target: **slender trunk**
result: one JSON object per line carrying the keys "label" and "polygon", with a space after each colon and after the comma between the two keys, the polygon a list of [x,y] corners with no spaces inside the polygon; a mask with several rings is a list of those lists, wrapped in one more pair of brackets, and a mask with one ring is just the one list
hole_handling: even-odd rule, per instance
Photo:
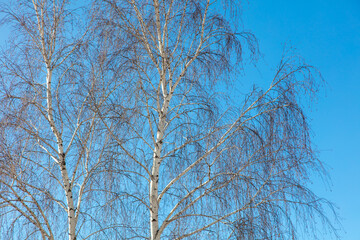
{"label": "slender trunk", "polygon": [[61,173],[65,191],[67,203],[68,224],[68,226],[69,240],[76,240],[76,222],[74,204],[72,190],[72,186],[70,182],[70,180],[68,176],[68,172],[66,166],[65,155],[63,152],[59,154],[60,156],[60,161]]}
{"label": "slender trunk", "polygon": [[67,202],[68,226],[69,240],[76,240],[76,222],[74,204],[72,190],[72,186],[69,178],[68,173],[66,166],[65,155],[62,137],[60,133],[55,124],[53,113],[52,95],[51,90],[52,75],[52,71],[50,67],[47,67],[47,78],[46,76],[47,84],[47,117],[50,124],[51,129],[56,138],[57,142],[58,150],[59,164],[63,183]]}
{"label": "slender trunk", "polygon": [[150,188],[150,220],[151,236],[151,240],[157,240],[161,238],[158,235],[159,225],[158,218],[158,214],[159,206],[157,198],[158,198],[158,190],[159,174],[159,170],[161,162],[161,158],[162,140],[164,133],[164,128],[165,120],[164,116],[160,116],[158,129],[157,131],[156,142],[153,155],[153,163],[151,175]]}
{"label": "slender trunk", "polygon": [[[153,162],[151,174],[150,187],[150,222],[151,240],[160,240],[159,225],[158,213],[159,211],[158,190],[159,176],[159,172],[162,158],[161,157],[161,152],[163,144],[163,139],[166,126],[166,116],[170,101],[171,95],[167,95],[166,90],[166,80],[165,75],[166,69],[166,57],[164,54],[164,46],[161,37],[160,5],[158,0],[153,0],[155,14],[158,43],[159,52],[162,58],[162,70],[160,76],[160,82],[164,99],[162,107],[158,113],[159,115],[159,120],[157,128],[157,131],[153,156]],[[157,93],[160,94],[160,92]]]}
{"label": "slender trunk", "polygon": [[160,240],[159,227],[159,222],[158,215],[159,207],[158,194],[159,172],[160,167],[162,159],[161,158],[161,150],[163,146],[163,140],[164,134],[166,127],[166,116],[169,105],[170,100],[172,95],[167,95],[164,100],[163,105],[159,114],[159,121],[157,130],[156,141],[153,156],[153,164],[151,173],[150,190],[150,222],[151,240]]}
{"label": "slender trunk", "polygon": [[[160,236],[158,236],[159,225],[158,218],[158,213],[159,207],[157,198],[158,196],[158,189],[159,173],[159,169],[161,161],[160,155],[161,149],[161,144],[158,145],[159,142],[157,142],[154,153],[153,159],[153,163],[151,179],[150,186],[150,222],[151,240],[156,240],[160,239]],[[158,137],[162,134],[158,130],[157,137]]]}

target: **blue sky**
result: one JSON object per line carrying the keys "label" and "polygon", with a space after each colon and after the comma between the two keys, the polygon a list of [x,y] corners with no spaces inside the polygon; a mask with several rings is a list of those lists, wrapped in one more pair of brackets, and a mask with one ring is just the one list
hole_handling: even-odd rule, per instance
{"label": "blue sky", "polygon": [[[306,111],[311,119],[314,141],[319,151],[319,158],[328,166],[331,179],[331,191],[315,178],[312,187],[315,192],[335,203],[339,208],[339,212],[344,230],[339,233],[342,240],[360,240],[360,89],[360,0],[354,0],[300,0],[287,1],[273,0],[254,0],[248,2],[244,2],[242,6],[243,10],[242,16],[244,28],[252,32],[257,36],[262,56],[259,60],[256,68],[250,65],[246,66],[244,79],[254,79],[254,81],[267,81],[271,78],[276,65],[279,61],[285,44],[295,47],[298,54],[305,58],[308,63],[319,69],[328,85],[320,92],[318,100],[311,110]],[[2,44],[5,36],[4,28],[0,28],[0,44]]]}
{"label": "blue sky", "polygon": [[256,0],[243,3],[243,12],[242,16],[244,28],[253,32],[258,38],[262,57],[257,64],[257,68],[249,66],[245,69],[245,78],[254,78],[257,82],[262,80],[267,81],[271,76],[276,65],[279,61],[285,44],[295,47],[298,54],[305,58],[306,62],[316,67],[321,72],[327,84],[320,93],[317,103],[306,112],[311,119],[314,141],[319,151],[319,157],[328,167],[331,179],[331,191],[315,178],[312,188],[315,192],[333,202],[338,206],[343,228],[340,237],[344,240],[360,240],[360,116],[360,1],[352,0],[335,1],[331,0],[296,0],[292,1],[268,0]]}

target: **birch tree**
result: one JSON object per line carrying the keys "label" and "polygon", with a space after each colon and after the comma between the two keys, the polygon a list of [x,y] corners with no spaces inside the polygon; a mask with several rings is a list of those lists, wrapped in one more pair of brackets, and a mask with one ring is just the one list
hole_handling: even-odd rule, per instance
{"label": "birch tree", "polygon": [[300,58],[285,53],[266,89],[253,86],[246,95],[227,96],[227,88],[238,84],[244,57],[256,58],[258,51],[256,38],[251,33],[241,29],[238,19],[240,1],[234,0],[97,0],[82,8],[76,2],[41,0],[35,1],[18,1],[19,5],[13,5],[2,8],[5,23],[11,23],[17,36],[2,55],[1,62],[0,165],[0,201],[1,221],[0,234],[9,239],[220,239],[297,239],[301,230],[316,235],[315,222],[320,219],[332,231],[332,226],[324,214],[327,204],[307,188],[311,172],[323,174],[323,169],[313,149],[307,118],[303,111],[302,99],[315,95],[321,79],[314,68],[308,65]]}
{"label": "birch tree", "polygon": [[111,137],[94,111],[91,102],[100,103],[103,96],[100,91],[107,86],[98,87],[97,80],[105,63],[101,61],[101,50],[91,34],[92,28],[91,8],[87,6],[71,5],[66,1],[35,0],[14,2],[2,6],[3,22],[13,29],[12,39],[8,43],[8,47],[3,49],[0,60],[1,64],[0,73],[1,80],[0,147],[1,156],[0,163],[0,197],[1,219],[0,236],[7,239],[67,239],[71,240],[93,238],[101,234],[107,234],[114,230],[114,222],[109,219],[105,222],[103,217],[109,215],[105,208],[110,203],[106,200],[121,197],[106,190],[109,163],[114,155]]}
{"label": "birch tree", "polygon": [[[97,3],[102,11],[98,19],[101,30],[109,41],[127,43],[129,47],[112,49],[114,61],[127,60],[127,68],[132,69],[130,90],[133,101],[119,103],[111,112],[110,116],[101,115],[102,109],[98,110],[104,124],[117,142],[119,149],[127,158],[131,179],[137,179],[126,186],[120,186],[121,192],[131,192],[132,199],[126,206],[134,216],[130,221],[134,231],[123,236],[127,239],[142,236],[151,240],[172,239],[297,239],[299,225],[312,234],[312,221],[318,217],[331,229],[331,224],[322,213],[327,201],[322,201],[307,188],[310,172],[323,173],[323,169],[313,149],[307,118],[303,111],[301,100],[316,93],[321,79],[314,68],[306,64],[301,58],[284,55],[280,62],[268,88],[262,89],[255,87],[232,107],[219,94],[226,85],[234,84],[245,51],[256,58],[257,42],[252,34],[236,27],[233,20],[239,7],[240,1],[209,1],[173,0],[164,1],[130,0],[126,1],[104,0]],[[119,123],[112,115],[121,113],[128,108],[136,109],[139,118]],[[128,129],[128,134],[125,138],[117,126]],[[113,98],[124,93],[122,88]],[[149,233],[145,230],[141,226],[149,226]],[[229,12],[224,9],[236,9]]]}

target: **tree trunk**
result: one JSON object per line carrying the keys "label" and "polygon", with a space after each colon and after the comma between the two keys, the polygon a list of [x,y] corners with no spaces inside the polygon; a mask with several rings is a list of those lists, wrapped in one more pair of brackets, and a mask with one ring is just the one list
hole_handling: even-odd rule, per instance
{"label": "tree trunk", "polygon": [[160,240],[159,225],[158,215],[159,207],[158,194],[159,172],[162,159],[161,156],[161,150],[163,146],[163,140],[164,134],[166,127],[166,115],[169,107],[169,103],[171,98],[171,94],[168,94],[164,99],[162,107],[159,113],[159,121],[157,130],[156,141],[153,156],[153,164],[151,173],[150,188],[150,222],[151,240]]}
{"label": "tree trunk", "polygon": [[52,80],[52,69],[47,65],[47,75],[46,79],[47,83],[47,116],[51,129],[53,133],[56,138],[58,147],[58,156],[59,160],[58,162],[60,169],[64,188],[67,202],[68,227],[69,240],[76,240],[76,222],[74,204],[71,184],[66,166],[65,155],[62,137],[55,124],[53,113],[52,100],[51,84]]}

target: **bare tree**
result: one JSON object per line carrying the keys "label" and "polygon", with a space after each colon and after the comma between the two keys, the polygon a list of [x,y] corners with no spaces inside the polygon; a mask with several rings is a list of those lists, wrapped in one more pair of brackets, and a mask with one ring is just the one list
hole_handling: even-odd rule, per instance
{"label": "bare tree", "polygon": [[101,59],[101,48],[91,34],[91,7],[71,5],[66,1],[21,1],[2,6],[3,22],[13,25],[14,33],[8,48],[3,50],[1,57],[1,102],[0,125],[1,141],[0,178],[1,236],[7,239],[64,239],[68,237],[70,240],[91,238],[94,234],[111,232],[115,227],[112,221],[105,222],[97,215],[107,215],[102,209],[109,204],[108,199],[122,197],[107,191],[106,197],[103,193],[107,188],[106,177],[115,147],[111,144],[111,136],[91,105],[93,101],[100,105],[102,100],[101,90],[105,85],[99,87],[97,81],[104,64]]}
{"label": "bare tree", "polygon": [[[24,1],[16,8],[4,8],[7,22],[19,28],[11,49],[3,54],[1,73],[1,103],[4,109],[1,113],[0,180],[0,203],[3,224],[0,231],[9,238],[62,239],[68,234],[69,239],[246,239],[296,239],[299,233],[299,226],[311,233],[316,233],[311,224],[320,218],[331,229],[331,224],[323,213],[327,202],[320,199],[308,189],[309,175],[313,172],[323,173],[323,168],[312,148],[308,121],[302,110],[301,100],[316,93],[318,86],[316,70],[298,58],[284,55],[268,88],[264,90],[255,87],[232,107],[226,102],[231,96],[223,97],[221,93],[236,80],[246,51],[252,58],[257,56],[257,43],[253,34],[237,29],[235,19],[240,2],[233,0],[216,1],[170,0],[98,0],[80,16],[81,9],[64,1]],[[224,9],[236,9],[229,12]]]}
{"label": "bare tree", "polygon": [[[159,1],[131,0],[125,1],[105,0],[98,3],[102,10],[99,22],[103,35],[112,42],[127,42],[128,47],[113,49],[116,61],[127,59],[126,69],[132,69],[132,86],[124,87],[131,90],[130,105],[119,103],[119,108],[113,108],[114,114],[127,108],[135,108],[140,117],[131,121],[118,123],[116,119],[99,114],[123,153],[131,163],[127,170],[134,173],[133,179],[137,179],[130,188],[126,185],[121,191],[128,192],[135,189],[133,202],[128,202],[127,207],[141,219],[130,219],[131,226],[150,226],[150,239],[186,239],[295,239],[298,234],[296,220],[304,224],[306,229],[317,216],[329,224],[322,214],[324,203],[306,187],[309,180],[309,174],[314,171],[322,173],[323,169],[312,148],[307,119],[302,110],[301,98],[314,95],[319,87],[315,77],[321,78],[312,67],[304,63],[301,58],[284,56],[268,89],[263,90],[255,88],[248,93],[242,102],[231,108],[222,101],[218,94],[219,89],[232,82],[237,68],[241,67],[243,49],[247,48],[252,56],[257,54],[257,41],[251,33],[241,31],[236,32],[225,16],[237,13],[227,13],[222,16],[219,10],[227,8],[238,9],[239,1],[202,1],[180,0]],[[146,236],[146,232],[142,230],[125,236],[128,238]],[[126,140],[118,129],[119,125],[129,131]],[[143,219],[144,211],[148,211],[148,220]],[[112,99],[124,93],[122,88]]]}

